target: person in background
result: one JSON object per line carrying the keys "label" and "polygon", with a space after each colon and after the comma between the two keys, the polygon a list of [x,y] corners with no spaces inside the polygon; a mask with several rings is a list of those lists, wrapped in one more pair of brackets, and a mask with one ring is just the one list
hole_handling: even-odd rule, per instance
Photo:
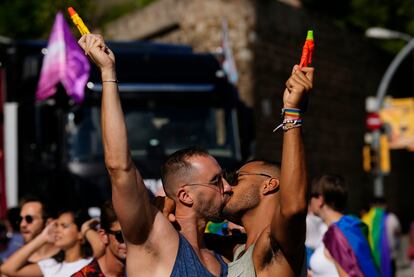
{"label": "person in background", "polygon": [[[83,235],[81,229],[82,224],[88,219],[87,214],[79,211],[71,211],[67,210],[60,213],[57,219],[49,223],[38,236],[31,240],[11,256],[1,267],[1,272],[9,276],[21,276],[34,277],[39,276],[52,277],[66,277],[76,272],[92,261],[91,257],[92,251],[89,245],[84,243]],[[49,243],[53,243],[55,247],[59,248],[60,252],[52,258],[45,259],[41,260],[36,263],[28,263],[31,256],[40,248]]]}
{"label": "person in background", "polygon": [[315,215],[310,204],[308,208],[308,213],[306,217],[306,238],[305,243],[307,254],[307,265],[310,269],[310,258],[316,249],[322,244],[322,240],[324,235],[327,230],[327,225],[323,222],[321,218]]}
{"label": "person in background", "polygon": [[[98,231],[100,239],[105,247],[103,255],[94,259],[87,265],[77,272],[72,275],[72,277],[97,277],[104,276],[108,277],[125,276],[126,248],[119,222],[114,211],[111,201],[106,201],[101,208],[100,227]],[[93,229],[87,229],[85,235],[96,231]]]}
{"label": "person in background", "polygon": [[376,264],[381,270],[382,276],[395,276],[396,272],[396,261],[399,251],[401,230],[401,226],[397,216],[393,213],[387,211],[385,199],[381,198],[376,198],[371,201],[371,207],[367,213],[362,217],[362,221],[369,226],[369,242]]}
{"label": "person in background", "polygon": [[0,260],[4,261],[18,249],[24,244],[23,238],[19,231],[19,226],[20,208],[16,207],[8,209],[7,214],[7,218],[4,223],[7,229],[7,243],[6,247],[2,250],[0,250]]}
{"label": "person in background", "polygon": [[[9,240],[8,236],[7,235],[7,228],[5,224],[1,219],[0,221],[0,255],[7,249],[8,244]],[[5,260],[1,258],[1,255],[0,257],[0,266],[3,262]]]}
{"label": "person in background", "polygon": [[410,247],[409,247],[407,252],[407,256],[410,262],[412,270],[413,268],[414,270],[414,221],[410,223],[409,237]]}
{"label": "person in background", "polygon": [[[47,224],[48,220],[50,220],[48,211],[45,202],[39,198],[34,196],[25,196],[21,204],[20,216],[18,220],[21,234],[26,244],[33,240],[37,236],[40,234]],[[28,262],[35,263],[43,259],[52,257],[58,253],[59,249],[55,247],[53,243],[45,243],[35,251],[31,255],[28,259]]]}
{"label": "person in background", "polygon": [[318,247],[310,259],[310,263],[311,273],[313,277],[324,276],[380,276],[374,261],[367,238],[368,234],[367,226],[357,218],[349,215],[344,215],[347,201],[347,186],[345,180],[342,176],[335,174],[324,174],[318,178],[312,183],[310,204],[314,213],[321,218],[328,227],[323,239],[323,244]]}

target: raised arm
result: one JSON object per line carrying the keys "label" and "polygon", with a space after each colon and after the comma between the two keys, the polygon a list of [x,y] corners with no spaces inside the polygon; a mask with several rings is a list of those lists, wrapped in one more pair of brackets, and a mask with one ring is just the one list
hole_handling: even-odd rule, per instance
{"label": "raised arm", "polygon": [[[307,173],[301,127],[295,127],[299,123],[295,123],[286,122],[283,138],[282,163],[280,182],[280,197],[278,210],[274,215],[271,225],[271,236],[277,243],[277,247],[281,247],[282,252],[289,258],[302,254],[306,230],[306,219],[308,190]],[[294,109],[289,113],[285,113],[284,119],[292,120],[297,117],[295,109],[302,109],[306,103],[308,93],[311,89],[313,85],[313,68],[302,68],[301,70],[295,65],[291,76],[286,83],[286,89],[283,97],[284,109]]]}
{"label": "raised arm", "polygon": [[118,92],[117,79],[115,68],[115,58],[113,53],[105,44],[103,38],[99,35],[88,34],[82,37],[79,41],[80,45],[95,64],[97,65],[101,72],[103,90],[102,94],[101,119],[104,152],[105,156],[105,163],[111,179],[113,204],[124,235],[127,241],[136,244],[144,244],[148,238],[155,216],[154,208],[150,204],[149,197],[141,175],[135,167],[131,157],[128,145],[127,130]]}
{"label": "raised arm", "polygon": [[23,246],[19,249],[11,256],[7,259],[0,269],[2,274],[4,274],[7,276],[26,277],[30,277],[43,276],[42,272],[39,267],[37,263],[32,264],[28,264],[29,257],[41,247],[47,243],[52,243],[55,238],[55,233],[56,221],[52,221],[52,222],[48,224],[42,232],[32,240]]}

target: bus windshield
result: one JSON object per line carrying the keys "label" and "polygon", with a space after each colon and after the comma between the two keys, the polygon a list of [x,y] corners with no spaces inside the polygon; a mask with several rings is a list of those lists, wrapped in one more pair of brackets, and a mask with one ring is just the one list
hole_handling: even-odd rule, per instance
{"label": "bus windshield", "polygon": [[[237,129],[235,115],[235,111],[230,109],[207,107],[163,107],[132,109],[125,106],[124,111],[128,132],[128,141],[133,159],[144,160],[152,149],[158,149],[164,155],[168,155],[179,149],[191,146],[197,146],[207,150],[214,156],[218,157],[238,159],[238,152]],[[92,106],[84,106],[81,110],[68,114],[66,125],[67,150],[69,161],[76,162],[85,162],[103,159],[103,154],[100,123],[100,108]]]}

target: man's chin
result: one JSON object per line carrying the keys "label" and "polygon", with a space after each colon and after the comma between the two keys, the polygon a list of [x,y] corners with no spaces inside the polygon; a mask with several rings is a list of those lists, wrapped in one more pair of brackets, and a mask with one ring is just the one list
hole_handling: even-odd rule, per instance
{"label": "man's chin", "polygon": [[237,224],[241,224],[241,213],[239,212],[234,211],[229,208],[231,207],[225,207],[222,212],[223,218]]}

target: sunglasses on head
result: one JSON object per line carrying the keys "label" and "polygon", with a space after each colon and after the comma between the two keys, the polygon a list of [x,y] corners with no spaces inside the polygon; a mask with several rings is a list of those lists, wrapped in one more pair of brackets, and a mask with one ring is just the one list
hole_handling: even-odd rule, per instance
{"label": "sunglasses on head", "polygon": [[105,231],[109,234],[114,235],[115,239],[119,242],[117,243],[124,243],[124,240],[123,235],[121,230],[116,231],[110,230]]}
{"label": "sunglasses on head", "polygon": [[31,224],[34,220],[34,216],[30,215],[28,215],[21,217],[20,215],[17,221],[18,225],[19,224],[24,220],[27,222],[25,223]]}
{"label": "sunglasses on head", "polygon": [[238,182],[239,177],[246,176],[261,176],[269,178],[274,178],[268,174],[263,173],[245,172],[241,172],[237,171],[229,174],[228,173],[227,180],[231,186],[235,186],[239,183]]}

